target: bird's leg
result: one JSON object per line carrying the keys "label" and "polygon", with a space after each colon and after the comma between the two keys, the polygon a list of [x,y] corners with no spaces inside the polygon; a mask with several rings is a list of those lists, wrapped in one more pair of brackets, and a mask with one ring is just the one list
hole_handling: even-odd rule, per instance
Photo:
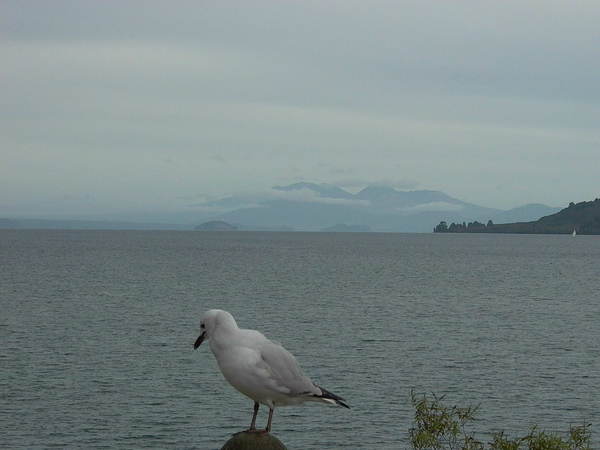
{"label": "bird's leg", "polygon": [[256,429],[256,421],[257,415],[259,408],[259,403],[255,401],[254,404],[254,410],[252,419],[249,430],[247,431],[252,431]]}
{"label": "bird's leg", "polygon": [[271,406],[269,409],[269,413],[267,426],[265,430],[268,434],[271,430],[272,417],[273,415],[274,410]]}
{"label": "bird's leg", "polygon": [[267,426],[265,429],[257,430],[255,426],[256,419],[259,408],[259,403],[255,401],[254,408],[254,412],[250,427],[246,432],[249,433],[261,433],[259,434],[269,433],[271,429],[272,418],[274,410],[273,408],[269,408],[269,413]]}

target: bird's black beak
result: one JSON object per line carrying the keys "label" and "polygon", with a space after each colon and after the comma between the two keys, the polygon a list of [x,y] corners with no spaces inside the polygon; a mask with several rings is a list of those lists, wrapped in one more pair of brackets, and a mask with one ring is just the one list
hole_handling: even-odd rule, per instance
{"label": "bird's black beak", "polygon": [[206,331],[204,331],[197,339],[194,344],[194,349],[197,349],[202,343],[205,339],[206,335]]}

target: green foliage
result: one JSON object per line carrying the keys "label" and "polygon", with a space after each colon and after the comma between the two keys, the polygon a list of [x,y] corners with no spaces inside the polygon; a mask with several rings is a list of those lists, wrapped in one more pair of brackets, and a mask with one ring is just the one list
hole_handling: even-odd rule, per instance
{"label": "green foliage", "polygon": [[441,221],[434,229],[434,232],[448,232],[448,227],[446,222],[445,221]]}
{"label": "green foliage", "polygon": [[443,404],[444,397],[438,397],[433,394],[432,400],[425,396],[419,397],[411,390],[411,399],[415,412],[415,418],[416,426],[410,429],[409,434],[414,449],[454,449],[469,450],[484,449],[483,444],[466,431],[465,426],[475,419],[476,407],[461,408],[456,406],[448,407]]}
{"label": "green foliage", "polygon": [[441,222],[434,228],[434,232],[469,233],[512,233],[535,234],[571,234],[574,229],[579,234],[591,234],[596,235],[600,234],[600,199],[598,198],[593,201],[576,203],[571,202],[568,207],[554,214],[542,217],[536,221],[499,224],[495,224],[490,220],[485,224],[476,221],[466,224]]}
{"label": "green foliage", "polygon": [[426,395],[418,396],[411,390],[411,401],[415,411],[414,425],[409,432],[412,448],[416,450],[482,450],[486,449],[495,450],[591,450],[590,444],[591,438],[591,425],[571,426],[567,436],[563,437],[559,434],[541,431],[534,426],[527,435],[514,438],[507,437],[503,431],[493,434],[493,440],[486,445],[474,437],[473,433],[468,431],[468,424],[474,421],[478,407],[468,407],[448,406],[443,403],[444,396],[439,397],[434,394],[429,399]]}
{"label": "green foliage", "polygon": [[434,228],[434,232],[441,233],[439,232],[459,233],[486,232],[491,231],[486,227],[494,227],[493,223],[490,219],[487,226],[484,224],[477,221],[467,223],[463,222],[462,224],[453,222],[448,226],[444,220]]}

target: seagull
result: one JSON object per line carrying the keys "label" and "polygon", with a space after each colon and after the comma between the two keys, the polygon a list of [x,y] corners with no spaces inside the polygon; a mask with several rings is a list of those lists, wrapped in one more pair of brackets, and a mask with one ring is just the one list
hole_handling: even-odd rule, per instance
{"label": "seagull", "polygon": [[[344,399],[313,383],[302,371],[294,356],[280,345],[268,339],[259,331],[239,328],[233,316],[227,311],[213,309],[204,313],[200,323],[201,333],[193,345],[195,350],[207,339],[224,377],[234,388],[254,401],[254,411],[248,432],[270,433],[273,414],[275,407],[301,404],[310,401],[336,405],[349,408]],[[256,430],[256,419],[260,404],[266,405],[269,409],[268,423],[264,430]]]}

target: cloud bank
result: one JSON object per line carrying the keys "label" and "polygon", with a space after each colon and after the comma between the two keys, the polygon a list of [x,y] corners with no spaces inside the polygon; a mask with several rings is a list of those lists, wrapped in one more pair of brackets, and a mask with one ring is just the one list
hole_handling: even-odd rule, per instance
{"label": "cloud bank", "polygon": [[[268,191],[270,186],[308,179],[359,187],[361,180],[398,187],[440,190],[474,203],[506,208],[534,202],[556,205],[597,197],[597,175],[593,165],[599,143],[600,92],[597,88],[600,3],[588,1],[423,2],[419,1],[245,2],[122,2],[5,0],[0,17],[0,55],[2,59],[0,120],[0,207],[4,213],[68,213],[187,208],[189,203],[179,199],[196,195],[218,197],[240,191]],[[92,196],[77,206],[70,197]]]}

